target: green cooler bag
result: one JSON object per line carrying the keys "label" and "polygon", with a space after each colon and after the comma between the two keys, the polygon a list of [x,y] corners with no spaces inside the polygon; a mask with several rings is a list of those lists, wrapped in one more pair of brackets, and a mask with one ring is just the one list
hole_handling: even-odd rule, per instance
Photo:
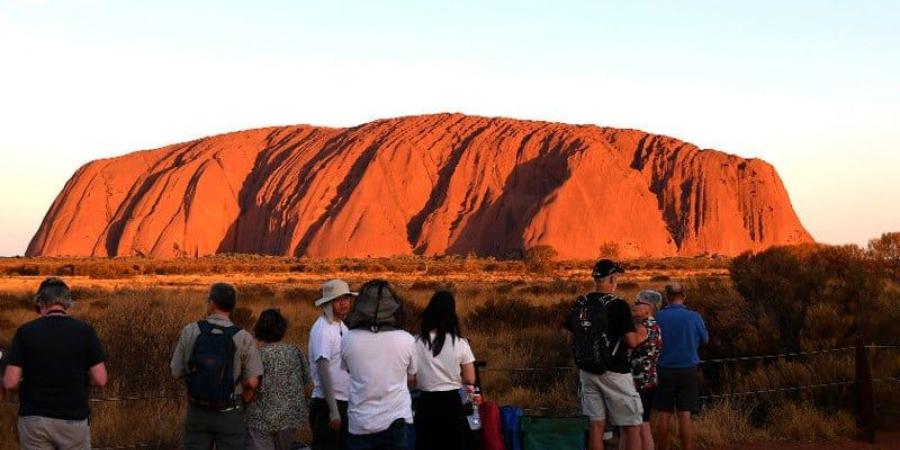
{"label": "green cooler bag", "polygon": [[586,446],[586,433],[588,429],[589,421],[588,417],[545,417],[523,416],[520,420],[522,434],[523,450],[584,450]]}

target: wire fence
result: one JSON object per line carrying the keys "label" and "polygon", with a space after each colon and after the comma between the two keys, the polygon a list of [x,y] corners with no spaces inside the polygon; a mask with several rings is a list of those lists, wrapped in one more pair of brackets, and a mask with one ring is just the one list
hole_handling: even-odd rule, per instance
{"label": "wire fence", "polygon": [[[774,394],[834,388],[845,388],[860,384],[860,380],[840,380],[829,382],[769,388],[748,391],[711,393],[699,396],[702,401],[708,401],[732,398],[742,398]],[[861,349],[853,346],[797,352],[705,359],[700,361],[701,365],[723,364],[795,358],[856,351]],[[107,396],[95,396],[88,399],[90,403],[118,403],[136,401],[181,400],[186,398],[185,391],[160,391],[140,393],[135,395]],[[478,372],[485,373],[536,373],[578,371],[576,366],[544,366],[542,367],[484,367]],[[155,443],[143,442],[124,445],[95,445],[93,450],[120,450],[150,448],[166,448],[172,446],[164,443],[162,434]],[[861,346],[867,350],[899,350],[900,345],[872,344]],[[893,383],[900,384],[900,377],[893,376],[868,379],[872,383]],[[526,414],[546,414],[554,409],[547,407],[522,408]],[[0,403],[15,404],[15,400],[7,399]]]}

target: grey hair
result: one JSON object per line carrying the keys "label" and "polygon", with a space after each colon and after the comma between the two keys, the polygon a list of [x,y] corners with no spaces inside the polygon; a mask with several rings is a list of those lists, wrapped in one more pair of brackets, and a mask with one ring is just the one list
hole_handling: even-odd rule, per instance
{"label": "grey hair", "polygon": [[662,302],[662,294],[657,291],[653,290],[645,290],[638,293],[637,300],[647,304],[651,306],[655,312],[660,309]]}
{"label": "grey hair", "polygon": [[73,302],[70,289],[62,279],[55,277],[49,277],[42,282],[36,294],[33,299],[37,306],[46,308],[55,305],[60,305],[67,309],[72,306]]}

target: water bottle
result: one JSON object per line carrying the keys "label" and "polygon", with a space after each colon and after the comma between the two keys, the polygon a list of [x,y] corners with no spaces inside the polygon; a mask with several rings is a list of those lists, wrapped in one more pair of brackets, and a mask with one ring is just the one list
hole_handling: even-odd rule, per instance
{"label": "water bottle", "polygon": [[463,407],[470,430],[480,430],[482,426],[478,409],[482,399],[480,389],[479,387],[475,386],[471,393],[466,387],[464,387],[459,389],[460,396],[463,404]]}

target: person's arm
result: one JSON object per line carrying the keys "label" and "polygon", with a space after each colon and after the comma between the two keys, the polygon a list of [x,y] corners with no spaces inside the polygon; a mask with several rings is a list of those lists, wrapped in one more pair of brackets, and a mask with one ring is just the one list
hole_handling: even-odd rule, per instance
{"label": "person's arm", "polygon": [[182,330],[175,348],[170,364],[171,375],[176,379],[180,379],[184,376],[185,364],[185,351],[188,329],[186,328]]}
{"label": "person's arm", "polygon": [[89,368],[89,381],[92,386],[101,387],[105,387],[108,382],[108,373],[105,364],[106,356],[99,338],[95,330],[91,326],[87,341],[87,365]]}
{"label": "person's arm", "polygon": [[4,388],[2,378],[5,371],[6,364],[3,358],[3,352],[0,348],[0,401],[5,400],[6,394],[6,389]]}
{"label": "person's arm", "polygon": [[260,383],[260,377],[264,374],[264,369],[260,352],[254,340],[250,334],[245,331],[239,332],[247,334],[243,340],[243,349],[241,361],[242,365],[241,382],[243,388],[242,397],[246,403],[252,401],[255,393]]}
{"label": "person's arm", "polygon": [[474,366],[474,363],[469,363],[461,365],[461,373],[462,383],[466,385],[474,385],[476,382],[476,374]]}
{"label": "person's arm", "polygon": [[415,338],[409,335],[407,351],[407,376],[408,386],[410,389],[415,388],[416,384],[417,384],[416,377],[418,366],[416,356],[416,347]]}
{"label": "person's arm", "polygon": [[260,381],[260,376],[255,376],[247,378],[241,380],[241,384],[243,389],[241,393],[241,397],[244,403],[249,403],[253,401],[255,397],[256,390],[258,389]]}
{"label": "person's arm", "polygon": [[6,368],[3,379],[3,388],[8,391],[13,392],[17,391],[19,387],[22,380],[22,368],[18,366],[10,364]]}
{"label": "person's arm", "polygon": [[635,326],[638,340],[638,344],[642,343],[647,340],[649,335],[649,331],[646,326],[638,322]]}
{"label": "person's arm", "polygon": [[709,334],[705,323],[698,313],[697,320],[698,318],[698,329],[700,336],[702,344],[707,345],[709,342]]}
{"label": "person's arm", "polygon": [[89,369],[89,378],[91,385],[98,387],[105,387],[108,381],[108,375],[107,370],[104,363],[100,363],[96,364]]}
{"label": "person's arm", "polygon": [[329,409],[329,428],[335,431],[339,430],[341,426],[341,419],[335,395],[334,386],[329,367],[329,361],[324,358],[319,358],[316,362],[317,370],[325,397],[326,403]]}
{"label": "person's arm", "polygon": [[631,312],[630,308],[624,300],[618,300],[614,302],[617,310],[616,314],[619,322],[623,324],[623,329],[622,344],[626,346],[626,348],[631,349],[637,347],[640,342]]}
{"label": "person's arm", "polygon": [[470,345],[466,339],[460,338],[456,343],[459,349],[458,359],[461,369],[461,380],[464,385],[474,385],[477,381],[476,373],[474,365],[475,358]]}
{"label": "person's arm", "polygon": [[640,343],[640,339],[636,331],[629,331],[624,334],[622,339],[624,344],[628,349],[632,349],[637,347]]}

